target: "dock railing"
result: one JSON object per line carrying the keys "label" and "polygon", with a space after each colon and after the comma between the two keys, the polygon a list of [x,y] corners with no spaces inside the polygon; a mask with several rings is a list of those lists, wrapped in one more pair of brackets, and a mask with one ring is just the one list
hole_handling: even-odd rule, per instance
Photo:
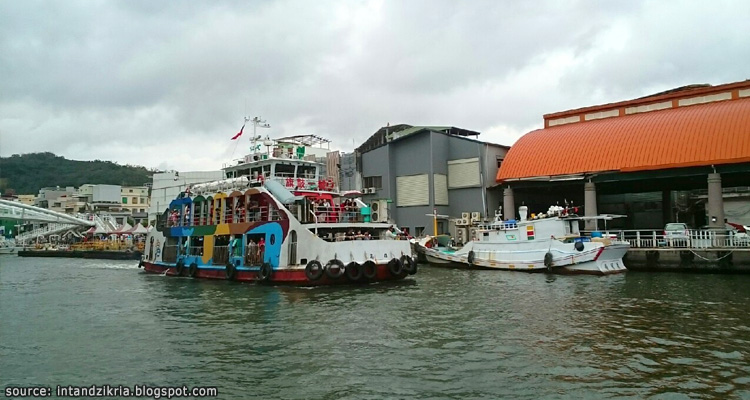
{"label": "dock railing", "polygon": [[[734,231],[702,229],[690,229],[685,233],[681,232],[677,233],[670,232],[665,235],[664,230],[611,230],[600,233],[605,237],[628,242],[632,248],[697,249],[708,249],[745,248],[750,249],[750,236],[745,233],[738,233]],[[580,232],[586,236],[591,236],[591,231]]]}

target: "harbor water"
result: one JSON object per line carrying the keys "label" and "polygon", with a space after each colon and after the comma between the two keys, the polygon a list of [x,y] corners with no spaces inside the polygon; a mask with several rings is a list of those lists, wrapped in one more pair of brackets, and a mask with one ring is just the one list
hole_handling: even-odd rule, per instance
{"label": "harbor water", "polygon": [[482,399],[645,398],[666,399],[750,397],[750,276],[633,272],[609,277],[563,276],[495,271],[465,271],[421,266],[418,275],[401,282],[361,286],[297,288],[179,278],[141,273],[134,261],[0,257],[0,387],[20,386],[93,385],[212,386],[218,388],[218,398],[307,399]]}

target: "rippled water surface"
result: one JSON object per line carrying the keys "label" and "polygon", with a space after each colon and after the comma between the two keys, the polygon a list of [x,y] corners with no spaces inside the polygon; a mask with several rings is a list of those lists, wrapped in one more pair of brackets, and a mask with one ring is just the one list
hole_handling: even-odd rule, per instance
{"label": "rippled water surface", "polygon": [[0,386],[47,385],[206,385],[218,387],[220,398],[249,398],[320,399],[445,398],[449,399],[626,398],[684,399],[689,398],[750,398],[750,275],[695,275],[632,272],[612,277],[560,276],[492,271],[464,271],[423,267],[413,279],[393,284],[315,288],[273,287],[143,274],[132,261],[49,259],[0,256]]}

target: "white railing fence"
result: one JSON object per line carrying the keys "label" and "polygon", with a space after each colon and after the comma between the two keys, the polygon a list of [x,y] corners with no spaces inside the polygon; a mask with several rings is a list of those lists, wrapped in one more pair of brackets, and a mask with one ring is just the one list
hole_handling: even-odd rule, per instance
{"label": "white railing fence", "polygon": [[[675,248],[698,249],[729,248],[746,248],[750,249],[750,235],[743,233],[738,233],[733,231],[719,230],[705,230],[693,229],[686,232],[669,232],[665,235],[664,230],[612,230],[601,233],[603,236],[623,241],[627,241],[631,246],[631,248]],[[588,236],[592,233],[586,231],[581,233]]]}

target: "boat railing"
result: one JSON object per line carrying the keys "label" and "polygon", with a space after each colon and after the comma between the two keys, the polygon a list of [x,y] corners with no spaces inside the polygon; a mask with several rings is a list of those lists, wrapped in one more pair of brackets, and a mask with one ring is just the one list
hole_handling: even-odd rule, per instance
{"label": "boat railing", "polygon": [[213,246],[213,265],[224,265],[229,261],[229,256],[228,245],[222,246]]}
{"label": "boat railing", "polygon": [[187,255],[190,256],[194,256],[201,257],[203,254],[203,247],[201,246],[189,246],[187,250]]}
{"label": "boat railing", "polygon": [[320,222],[338,223],[347,222],[364,222],[364,218],[358,211],[345,210],[341,210],[334,207],[319,207],[312,211],[317,215]]}
{"label": "boat railing", "polygon": [[245,252],[245,265],[261,265],[263,258],[263,251],[261,251],[261,247],[258,244],[250,242],[246,247]]}
{"label": "boat railing", "polygon": [[[227,209],[224,213],[223,223],[241,223],[246,222],[275,221],[284,219],[284,215],[278,209],[265,206],[246,208],[242,207],[233,212]],[[201,226],[196,224],[202,220],[206,221],[208,225],[216,225],[216,219],[209,216],[208,219],[196,217],[192,219],[186,219],[181,223],[179,219],[167,219],[165,227],[170,228],[172,227]],[[195,225],[190,225],[191,222]]]}
{"label": "boat railing", "polygon": [[582,234],[590,236],[600,236],[604,238],[628,242],[632,248],[666,248],[689,249],[736,248],[750,248],[750,236],[745,233],[739,233],[729,230],[697,229],[690,229],[686,231],[672,232],[666,233],[662,230],[621,230],[593,231],[582,231]]}

